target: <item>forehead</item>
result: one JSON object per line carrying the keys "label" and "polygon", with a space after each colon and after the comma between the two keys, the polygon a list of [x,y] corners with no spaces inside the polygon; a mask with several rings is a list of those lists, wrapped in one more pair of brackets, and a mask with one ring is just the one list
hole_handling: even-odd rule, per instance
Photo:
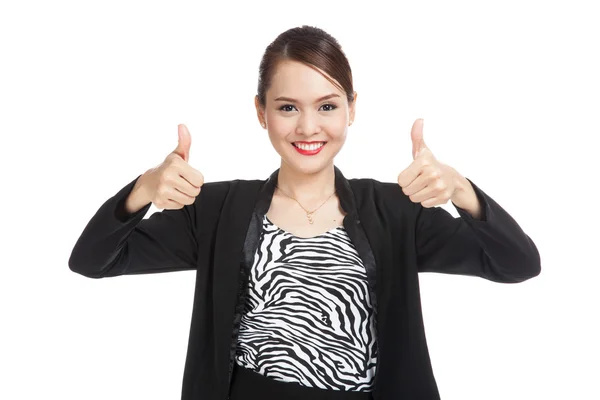
{"label": "forehead", "polygon": [[286,60],[282,62],[278,63],[270,85],[269,94],[273,97],[286,96],[308,101],[331,93],[336,93],[343,97],[345,95],[340,90],[321,74],[327,75],[331,79],[331,77],[321,70],[318,71],[311,67],[302,63],[295,61]]}

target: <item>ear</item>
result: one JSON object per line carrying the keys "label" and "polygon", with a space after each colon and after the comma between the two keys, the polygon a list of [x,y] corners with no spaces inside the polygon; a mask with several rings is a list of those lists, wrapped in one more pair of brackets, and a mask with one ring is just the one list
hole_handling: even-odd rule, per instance
{"label": "ear", "polygon": [[259,122],[263,128],[266,128],[266,120],[264,110],[261,106],[259,100],[258,95],[256,95],[255,98],[255,106],[257,114],[257,119],[258,117]]}
{"label": "ear", "polygon": [[354,97],[352,103],[350,104],[349,111],[349,125],[350,125],[354,122],[356,107],[355,109],[358,94],[357,94],[356,90],[354,93]]}

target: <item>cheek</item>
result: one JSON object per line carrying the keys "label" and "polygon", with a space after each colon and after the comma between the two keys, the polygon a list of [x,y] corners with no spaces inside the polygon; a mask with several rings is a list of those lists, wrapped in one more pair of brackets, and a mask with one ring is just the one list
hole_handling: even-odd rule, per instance
{"label": "cheek", "polygon": [[285,139],[289,134],[293,132],[294,125],[287,121],[279,119],[279,120],[275,118],[267,122],[268,126],[268,133],[271,140],[278,140]]}
{"label": "cheek", "polygon": [[345,118],[338,118],[327,121],[327,124],[322,127],[327,130],[328,133],[336,139],[341,139],[345,138],[347,130],[347,126]]}
{"label": "cheek", "polygon": [[289,131],[285,130],[280,127],[272,125],[269,125],[268,133],[270,141],[275,148],[283,148],[284,144],[283,144],[287,139],[289,135]]}
{"label": "cheek", "polygon": [[293,131],[296,127],[296,121],[292,118],[285,118],[274,116],[267,119],[267,123],[270,131],[277,135],[285,135],[285,134]]}

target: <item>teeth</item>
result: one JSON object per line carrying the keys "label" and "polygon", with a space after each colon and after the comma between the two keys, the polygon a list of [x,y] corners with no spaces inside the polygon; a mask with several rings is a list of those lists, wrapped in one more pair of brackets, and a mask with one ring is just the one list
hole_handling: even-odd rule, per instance
{"label": "teeth", "polygon": [[324,145],[323,141],[319,143],[313,144],[303,144],[295,143],[294,145],[299,148],[303,150],[312,151],[318,149]]}

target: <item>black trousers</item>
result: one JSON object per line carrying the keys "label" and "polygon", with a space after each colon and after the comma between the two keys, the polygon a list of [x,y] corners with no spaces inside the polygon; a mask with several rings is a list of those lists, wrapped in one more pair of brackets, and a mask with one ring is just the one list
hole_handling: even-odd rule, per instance
{"label": "black trousers", "polygon": [[372,400],[371,392],[359,392],[332,390],[308,387],[292,382],[283,382],[270,378],[234,363],[234,367],[231,390],[229,400],[249,400],[253,399],[262,400],[355,400]]}

